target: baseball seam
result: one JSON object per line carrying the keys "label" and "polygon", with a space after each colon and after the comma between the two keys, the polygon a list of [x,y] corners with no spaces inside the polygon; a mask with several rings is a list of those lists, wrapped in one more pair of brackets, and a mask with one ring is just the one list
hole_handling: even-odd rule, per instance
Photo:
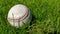
{"label": "baseball seam", "polygon": [[14,19],[8,18],[8,21],[14,20],[15,21],[20,21],[20,18],[22,20],[28,16],[28,11],[21,17],[16,19],[12,18]]}

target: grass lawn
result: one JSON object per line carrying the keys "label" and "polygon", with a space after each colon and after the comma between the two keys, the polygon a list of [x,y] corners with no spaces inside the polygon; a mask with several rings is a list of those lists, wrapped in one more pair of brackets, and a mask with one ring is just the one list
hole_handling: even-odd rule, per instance
{"label": "grass lawn", "polygon": [[[0,34],[56,34],[54,33],[59,34],[60,34],[60,0],[0,0]],[[16,5],[17,4],[23,4],[27,6],[30,10],[32,14],[32,20],[30,24],[28,25],[30,26],[25,27],[25,26],[20,28],[16,28],[10,25],[8,21],[7,20],[7,16],[8,12],[12,6]]]}

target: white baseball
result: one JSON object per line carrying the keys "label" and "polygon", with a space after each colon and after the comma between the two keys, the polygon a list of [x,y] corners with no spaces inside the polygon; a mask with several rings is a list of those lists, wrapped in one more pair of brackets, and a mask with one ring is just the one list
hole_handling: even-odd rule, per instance
{"label": "white baseball", "polygon": [[29,9],[25,6],[21,4],[19,4],[14,6],[9,10],[8,14],[8,18],[7,18],[9,23],[13,26],[17,27],[18,28],[24,25],[23,23],[27,23],[30,19],[31,21],[31,14]]}

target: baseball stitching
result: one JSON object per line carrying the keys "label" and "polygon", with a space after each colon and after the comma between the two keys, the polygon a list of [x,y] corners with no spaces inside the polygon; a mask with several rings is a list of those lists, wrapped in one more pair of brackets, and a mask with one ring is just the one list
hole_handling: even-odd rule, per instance
{"label": "baseball stitching", "polygon": [[15,21],[20,21],[20,18],[22,20],[28,16],[28,10],[22,17],[15,19],[8,18],[8,21],[14,20]]}

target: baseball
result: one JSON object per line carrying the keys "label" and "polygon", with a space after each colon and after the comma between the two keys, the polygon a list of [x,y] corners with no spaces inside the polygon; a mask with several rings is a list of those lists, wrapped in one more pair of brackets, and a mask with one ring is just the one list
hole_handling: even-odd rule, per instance
{"label": "baseball", "polygon": [[18,28],[23,26],[25,24],[29,22],[30,22],[32,17],[31,16],[30,10],[25,6],[21,4],[19,4],[14,6],[9,10],[8,15],[8,17],[7,18],[9,23],[13,26]]}

